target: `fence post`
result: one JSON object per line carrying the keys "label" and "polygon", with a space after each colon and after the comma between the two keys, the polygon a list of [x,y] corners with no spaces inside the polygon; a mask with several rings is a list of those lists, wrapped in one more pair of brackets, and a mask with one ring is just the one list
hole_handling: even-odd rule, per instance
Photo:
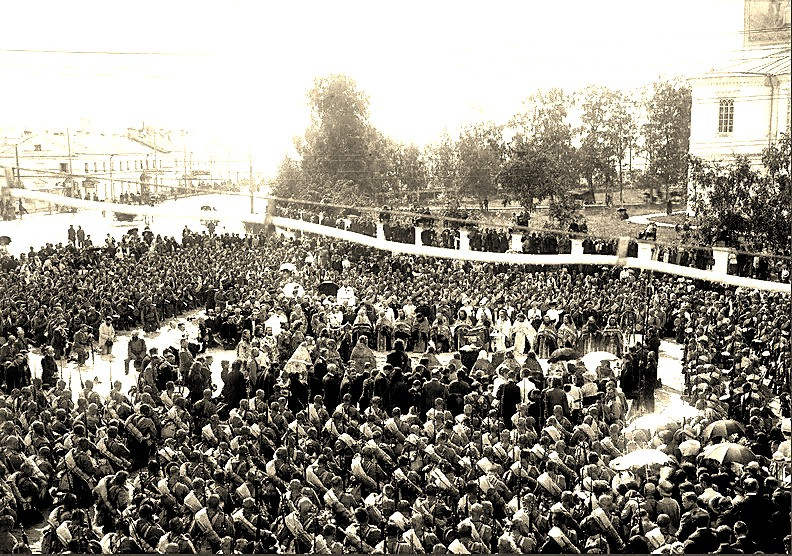
{"label": "fence post", "polygon": [[513,232],[511,236],[511,249],[518,253],[522,253],[522,248],[523,234],[519,233]]}
{"label": "fence post", "polygon": [[712,247],[712,255],[714,260],[713,269],[712,267],[713,272],[724,274],[728,274],[728,268],[730,251],[728,248],[720,247]]}
{"label": "fence post", "polygon": [[460,229],[459,246],[459,251],[470,251],[469,231],[464,229]]}

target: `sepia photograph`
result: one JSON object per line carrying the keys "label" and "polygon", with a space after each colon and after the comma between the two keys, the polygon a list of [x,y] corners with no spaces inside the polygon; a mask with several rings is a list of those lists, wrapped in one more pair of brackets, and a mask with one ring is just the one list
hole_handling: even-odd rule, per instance
{"label": "sepia photograph", "polygon": [[0,51],[4,109],[0,114],[0,554],[792,554],[792,210],[791,0],[635,0],[366,2],[361,0],[105,2],[44,0],[4,4]]}

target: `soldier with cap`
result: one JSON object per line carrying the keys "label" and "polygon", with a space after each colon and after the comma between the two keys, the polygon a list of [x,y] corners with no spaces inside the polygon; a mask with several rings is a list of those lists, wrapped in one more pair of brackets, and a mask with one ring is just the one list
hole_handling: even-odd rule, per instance
{"label": "soldier with cap", "polygon": [[205,507],[200,509],[195,515],[190,531],[190,535],[195,539],[199,550],[203,550],[210,549],[215,552],[220,549],[220,544],[222,537],[234,535],[234,522],[220,507],[220,498],[215,494],[211,494],[207,498]]}

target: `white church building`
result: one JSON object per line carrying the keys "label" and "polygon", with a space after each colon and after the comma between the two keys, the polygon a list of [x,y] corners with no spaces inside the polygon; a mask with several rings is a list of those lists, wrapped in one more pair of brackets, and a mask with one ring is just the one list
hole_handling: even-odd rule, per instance
{"label": "white church building", "polygon": [[761,152],[790,128],[790,0],[745,0],[743,47],[735,53],[732,63],[690,79],[692,94],[690,154],[706,160],[728,162],[737,155],[747,155],[755,165],[761,164]]}

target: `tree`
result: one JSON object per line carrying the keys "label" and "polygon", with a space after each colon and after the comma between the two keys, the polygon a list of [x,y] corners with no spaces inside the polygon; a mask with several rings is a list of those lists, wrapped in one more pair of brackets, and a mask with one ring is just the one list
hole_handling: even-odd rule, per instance
{"label": "tree", "polygon": [[379,156],[382,150],[382,137],[369,123],[369,99],[357,86],[355,80],[343,75],[331,75],[315,79],[314,85],[307,95],[311,111],[311,123],[303,138],[295,139],[295,146],[300,156],[299,169],[301,185],[293,189],[295,169],[288,165],[282,168],[286,173],[275,181],[276,195],[306,198],[318,201],[322,199],[342,200],[348,203],[354,200],[370,202],[380,194]]}
{"label": "tree", "polygon": [[651,92],[644,102],[648,120],[643,129],[645,148],[649,161],[647,173],[651,180],[664,186],[666,199],[668,199],[670,186],[676,186],[684,183],[687,175],[692,97],[690,88],[683,82],[654,82]]}
{"label": "tree", "polygon": [[701,243],[723,242],[726,246],[780,252],[788,252],[791,238],[792,216],[792,190],[790,186],[790,134],[783,134],[780,140],[763,151],[762,158],[764,173],[753,167],[748,157],[740,156],[728,164],[703,161],[692,156],[690,162],[690,179],[696,193],[693,203],[695,231]]}
{"label": "tree", "polygon": [[570,100],[559,88],[544,92],[538,92],[526,100],[524,110],[513,118],[511,124],[514,134],[506,149],[499,179],[507,196],[518,201],[524,207],[529,210],[533,208],[533,200],[562,195],[579,179],[575,162],[575,150],[572,144],[572,129],[567,119]]}
{"label": "tree", "polygon": [[480,200],[492,198],[497,193],[500,168],[504,155],[504,151],[501,128],[492,124],[480,124],[465,128],[461,134],[456,146],[458,154],[458,197],[472,197]]}
{"label": "tree", "polygon": [[581,145],[578,151],[578,165],[588,184],[592,201],[595,195],[595,180],[603,181],[608,195],[617,176],[620,186],[620,200],[623,200],[623,163],[628,146],[634,141],[635,129],[634,119],[630,107],[630,102],[623,93],[603,87],[589,86],[580,95],[582,112],[581,117],[581,126],[578,131],[581,135]]}
{"label": "tree", "polygon": [[459,155],[456,144],[450,137],[446,131],[444,131],[439,141],[429,146],[426,156],[427,160],[429,185],[434,188],[443,190],[448,196],[455,196],[458,190],[459,164]]}

